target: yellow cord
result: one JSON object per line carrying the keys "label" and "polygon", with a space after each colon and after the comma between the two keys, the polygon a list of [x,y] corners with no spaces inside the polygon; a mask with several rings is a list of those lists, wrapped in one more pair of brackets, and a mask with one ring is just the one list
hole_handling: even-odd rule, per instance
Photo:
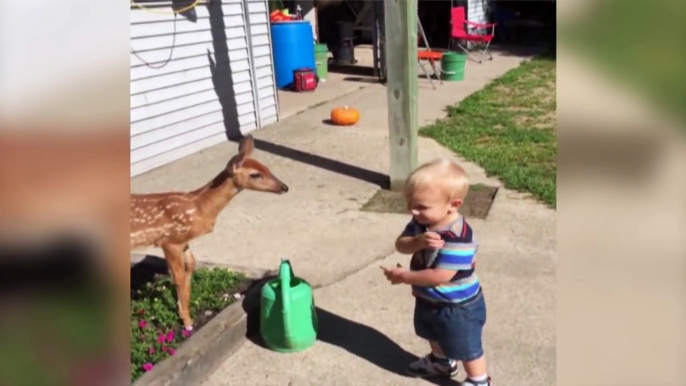
{"label": "yellow cord", "polygon": [[172,10],[171,12],[165,11],[159,11],[148,8],[142,5],[136,3],[132,0],[131,1],[131,5],[135,6],[141,9],[151,13],[162,14],[168,14],[168,15],[181,13],[189,10],[195,7],[199,4],[200,0],[195,0],[194,3],[188,6],[178,10]]}

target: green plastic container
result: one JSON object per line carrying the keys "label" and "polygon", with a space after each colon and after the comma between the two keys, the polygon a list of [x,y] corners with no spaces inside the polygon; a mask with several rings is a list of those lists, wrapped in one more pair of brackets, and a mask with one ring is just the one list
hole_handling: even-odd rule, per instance
{"label": "green plastic container", "polygon": [[275,351],[286,353],[303,351],[313,345],[317,339],[318,323],[312,289],[310,285],[302,279],[295,277],[290,262],[286,260],[282,260],[279,271],[279,277],[271,280],[264,285],[261,291],[261,308],[260,333],[267,347]]}
{"label": "green plastic container", "polygon": [[446,52],[442,55],[441,62],[441,76],[442,80],[449,81],[460,81],[464,79],[465,66],[467,58],[467,55],[460,54],[453,52]]}
{"label": "green plastic container", "polygon": [[315,53],[315,57],[316,73],[319,78],[323,80],[327,79],[328,73],[328,48],[326,44],[321,44],[315,43],[314,51]]}

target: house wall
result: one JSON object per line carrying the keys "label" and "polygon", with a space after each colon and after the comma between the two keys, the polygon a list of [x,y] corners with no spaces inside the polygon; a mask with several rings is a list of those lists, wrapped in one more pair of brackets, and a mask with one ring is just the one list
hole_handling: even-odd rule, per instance
{"label": "house wall", "polygon": [[248,34],[250,59],[253,65],[254,79],[256,85],[257,107],[258,111],[257,118],[257,129],[279,121],[278,96],[275,82],[271,41],[271,33],[267,0],[247,0],[247,17],[250,34]]}
{"label": "house wall", "polygon": [[176,16],[170,13],[169,1],[161,8],[152,8],[153,4],[144,3],[151,11],[131,7],[131,118],[131,176],[137,175],[226,140],[228,135],[244,134],[278,120],[278,104],[274,81],[266,0],[225,0],[208,4],[203,1],[192,10]]}
{"label": "house wall", "polygon": [[[487,15],[488,5],[488,0],[468,0],[467,5],[467,16],[468,20],[473,22],[480,23],[488,23]],[[487,31],[470,28],[471,32],[486,33]]]}

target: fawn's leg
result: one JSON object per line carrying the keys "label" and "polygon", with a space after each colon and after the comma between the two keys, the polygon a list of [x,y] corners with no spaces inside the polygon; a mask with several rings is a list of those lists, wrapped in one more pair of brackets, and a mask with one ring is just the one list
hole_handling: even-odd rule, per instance
{"label": "fawn's leg", "polygon": [[[184,306],[187,311],[190,312],[191,286],[191,281],[192,277],[195,267],[195,258],[193,254],[188,245],[186,245],[184,249],[184,263],[185,277],[184,288],[182,297]],[[191,323],[190,325],[185,328],[190,331],[193,328]]]}
{"label": "fawn's leg", "polygon": [[187,329],[192,327],[193,322],[189,315],[188,304],[185,298],[186,274],[185,268],[184,245],[166,244],[161,245],[164,252],[166,260],[177,290],[177,300],[179,316],[182,320],[184,325]]}

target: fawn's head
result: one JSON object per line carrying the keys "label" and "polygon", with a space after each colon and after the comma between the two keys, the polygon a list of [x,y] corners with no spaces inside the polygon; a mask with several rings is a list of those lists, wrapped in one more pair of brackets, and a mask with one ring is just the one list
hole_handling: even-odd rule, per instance
{"label": "fawn's head", "polygon": [[254,141],[252,136],[248,136],[240,141],[238,154],[233,157],[227,165],[227,170],[235,186],[241,189],[243,189],[281,194],[288,192],[289,187],[275,177],[267,167],[259,162],[250,157],[254,148]]}

